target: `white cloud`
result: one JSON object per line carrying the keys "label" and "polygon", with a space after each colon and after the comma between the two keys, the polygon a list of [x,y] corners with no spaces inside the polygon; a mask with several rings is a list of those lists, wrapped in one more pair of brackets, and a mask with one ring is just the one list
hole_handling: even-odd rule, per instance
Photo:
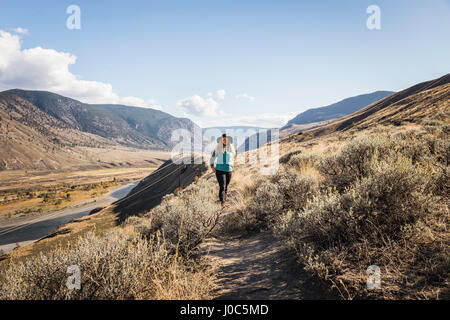
{"label": "white cloud", "polygon": [[23,35],[28,35],[29,33],[28,29],[23,28],[19,27],[11,29],[16,33]]}
{"label": "white cloud", "polygon": [[77,59],[75,55],[50,49],[46,49],[39,47],[24,49],[21,48],[21,36],[0,30],[0,86],[3,87],[27,89],[44,90],[53,92],[73,98],[88,103],[102,103],[136,105],[136,106],[160,109],[162,106],[154,106],[154,100],[146,100],[135,97],[121,97],[113,91],[111,84],[95,81],[82,80],[78,77],[69,71],[69,66],[75,64]]}
{"label": "white cloud", "polygon": [[225,99],[226,93],[227,92],[223,89],[218,90],[216,91],[216,95],[218,100],[222,100]]}
{"label": "white cloud", "polygon": [[251,102],[252,102],[256,99],[254,98],[256,97],[248,95],[247,93],[242,93],[244,94],[240,94],[235,97],[238,99],[242,99],[247,100]]}
{"label": "white cloud", "polygon": [[180,100],[176,103],[177,107],[184,109],[188,115],[192,115],[202,117],[202,116],[209,117],[214,117],[223,114],[223,112],[219,110],[219,103],[212,98],[203,98],[197,94],[192,97]]}

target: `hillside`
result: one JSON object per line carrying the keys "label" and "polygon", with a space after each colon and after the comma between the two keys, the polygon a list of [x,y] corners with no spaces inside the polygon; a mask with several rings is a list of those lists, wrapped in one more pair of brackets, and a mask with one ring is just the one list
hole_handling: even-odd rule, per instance
{"label": "hillside", "polygon": [[168,150],[171,145],[170,139],[172,130],[183,128],[192,131],[196,124],[188,119],[174,117],[166,113],[157,110],[119,105],[88,105],[72,99],[48,92],[16,90],[0,92],[0,169],[54,169],[61,168],[64,164],[76,162],[78,166],[92,166],[93,159],[84,148],[108,148],[119,147],[131,150],[136,149]]}
{"label": "hillside", "polygon": [[[223,207],[218,201],[216,176],[211,172],[202,174],[205,165],[175,167],[170,161],[140,183],[126,199],[60,228],[52,237],[13,251],[0,265],[5,270],[0,275],[0,297],[7,299],[33,298],[76,299],[181,299],[414,299],[449,299],[448,255],[450,243],[449,224],[449,171],[450,75],[416,85],[370,105],[355,113],[320,127],[281,139],[278,171],[272,176],[262,175],[258,163],[240,163],[235,167],[227,201]],[[88,272],[87,283],[79,291],[56,289],[44,296],[42,279],[51,284],[65,281],[67,264],[79,263]],[[368,272],[378,267],[381,273],[381,287],[368,289]],[[183,187],[164,197],[159,193],[170,193],[179,183],[178,169],[181,174]],[[24,292],[16,284],[19,280],[27,283],[28,292]],[[35,260],[24,267],[18,263],[31,257]],[[112,290],[118,278],[124,285],[118,290]],[[151,290],[145,290],[155,282],[159,285]],[[97,270],[106,270],[100,277]],[[130,296],[130,288],[136,288]]]}
{"label": "hillside", "polygon": [[175,163],[171,160],[167,160],[164,164],[160,166],[157,170],[143,180],[127,195],[127,199],[123,199],[118,202],[114,210],[118,215],[118,220],[122,222],[130,216],[138,215],[139,213],[146,212],[158,205],[164,196],[173,192],[178,189],[180,191],[188,186],[202,175],[208,168],[204,161],[200,164],[179,164]]}
{"label": "hillside", "polygon": [[330,105],[318,108],[309,109],[299,114],[294,118],[288,121],[287,125],[281,129],[287,129],[295,125],[303,125],[321,122],[339,118],[350,114],[370,104],[394,93],[390,91],[377,91],[375,92],[351,97]]}
{"label": "hillside", "polygon": [[[19,98],[23,99],[20,103],[25,100],[38,108],[43,112],[60,121],[68,128],[75,129],[87,133],[91,133],[124,145],[136,147],[147,147],[166,148],[171,145],[170,138],[170,130],[181,128],[192,130],[195,124],[188,119],[174,117],[164,112],[152,109],[110,104],[97,105],[87,104],[49,92],[16,90],[10,90],[0,93],[0,101],[12,102],[11,98]],[[14,108],[14,104],[7,107]]]}
{"label": "hillside", "polygon": [[359,131],[379,125],[387,125],[392,124],[398,126],[402,124],[413,123],[418,123],[423,119],[443,112],[447,112],[450,105],[450,73],[437,79],[423,82],[401,91],[393,94],[366,107],[350,115],[343,117],[323,126],[302,132],[297,135],[292,135],[281,140],[284,141],[305,141],[313,137],[319,137],[336,132],[351,130],[355,130]]}

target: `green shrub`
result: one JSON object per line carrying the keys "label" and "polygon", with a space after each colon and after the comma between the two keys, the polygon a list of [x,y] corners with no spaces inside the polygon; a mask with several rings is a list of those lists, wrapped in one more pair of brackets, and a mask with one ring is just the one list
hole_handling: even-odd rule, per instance
{"label": "green shrub", "polygon": [[250,205],[249,210],[254,214],[256,219],[261,223],[267,224],[273,221],[274,217],[278,216],[283,208],[283,204],[284,196],[281,192],[278,185],[269,180],[268,181],[264,181],[256,188],[252,203]]}
{"label": "green shrub", "polygon": [[[390,298],[402,295],[397,291],[405,287],[403,277],[408,273],[411,285],[424,290],[444,281],[449,266],[445,257],[449,250],[439,233],[445,233],[445,226],[448,222],[448,209],[436,195],[445,193],[448,187],[445,183],[445,172],[434,174],[428,165],[414,164],[410,158],[392,154],[381,161],[376,158],[365,157],[367,163],[362,166],[361,176],[348,184],[344,190],[329,189],[309,200],[301,210],[289,210],[280,220],[275,230],[297,253],[299,260],[305,265],[305,269],[321,279],[328,282],[345,298],[371,295],[364,286],[365,270],[369,265],[375,264],[381,267],[384,273],[383,290],[374,294],[378,297]],[[430,185],[435,185],[438,191],[434,192]],[[436,244],[431,239],[440,239]]]}
{"label": "green shrub", "polygon": [[441,196],[448,201],[450,200],[450,166],[445,166],[447,167],[438,167],[436,172],[430,185],[430,188],[432,192],[436,195]]}
{"label": "green shrub", "polygon": [[385,236],[394,237],[401,226],[415,222],[421,217],[425,215],[430,204],[431,198],[424,195],[424,188],[427,184],[425,173],[421,172],[406,159],[393,163],[379,163],[375,164],[371,175],[357,182],[344,193],[331,192],[317,196],[314,200],[307,203],[304,209],[292,216],[288,233],[302,233],[294,237],[307,237],[312,241],[323,246],[327,246],[356,241],[363,238],[373,241],[382,241]]}

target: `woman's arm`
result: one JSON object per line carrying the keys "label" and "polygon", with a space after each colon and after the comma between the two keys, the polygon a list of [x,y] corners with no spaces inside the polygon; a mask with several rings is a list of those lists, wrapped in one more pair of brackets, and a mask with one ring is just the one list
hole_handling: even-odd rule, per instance
{"label": "woman's arm", "polygon": [[210,160],[210,165],[212,169],[215,172],[216,171],[214,163],[215,163],[215,159],[217,158],[218,154],[216,149],[213,150]]}

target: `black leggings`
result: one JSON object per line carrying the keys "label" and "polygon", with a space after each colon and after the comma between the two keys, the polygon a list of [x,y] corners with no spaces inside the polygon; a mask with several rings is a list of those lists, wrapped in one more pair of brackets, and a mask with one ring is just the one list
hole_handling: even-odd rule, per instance
{"label": "black leggings", "polygon": [[226,194],[228,186],[231,180],[232,174],[232,172],[227,172],[216,170],[216,177],[218,181],[219,185],[219,198],[222,203],[224,201],[223,197],[224,191]]}

